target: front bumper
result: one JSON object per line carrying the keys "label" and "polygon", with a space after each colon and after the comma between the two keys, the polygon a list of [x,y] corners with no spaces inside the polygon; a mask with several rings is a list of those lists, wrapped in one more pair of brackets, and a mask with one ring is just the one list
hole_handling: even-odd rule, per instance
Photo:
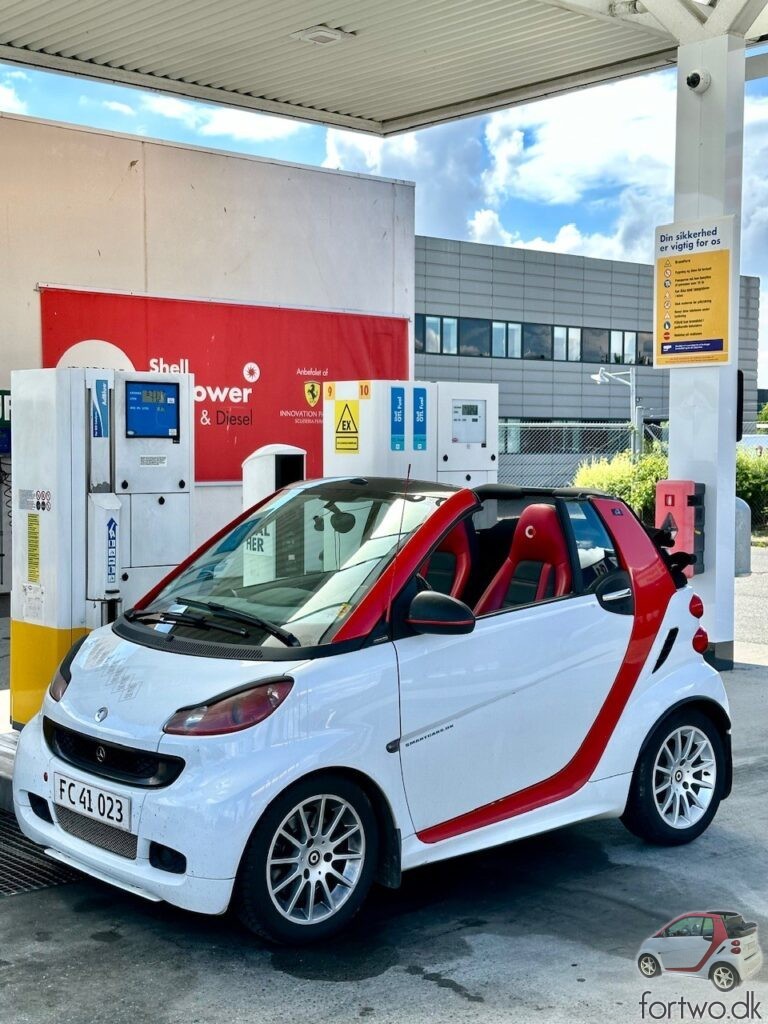
{"label": "front bumper", "polygon": [[[228,831],[225,826],[228,811],[232,811],[231,801],[205,801],[205,789],[195,770],[185,773],[167,789],[147,790],[105,781],[56,758],[45,743],[39,714],[22,730],[16,757],[13,783],[14,807],[21,830],[53,857],[99,879],[152,900],[162,900],[188,910],[210,914],[222,914],[229,906],[236,869],[252,822]],[[131,799],[132,805],[132,833],[137,840],[127,856],[111,851],[61,828],[53,798],[53,779],[56,772]],[[188,861],[184,874],[174,874],[150,864],[149,850],[152,840],[182,852]],[[45,800],[54,822],[42,819],[32,806],[29,795]]]}

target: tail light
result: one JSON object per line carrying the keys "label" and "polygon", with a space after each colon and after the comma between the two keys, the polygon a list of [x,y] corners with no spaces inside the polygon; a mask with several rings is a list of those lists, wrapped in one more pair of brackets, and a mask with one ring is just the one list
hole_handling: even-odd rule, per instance
{"label": "tail light", "polygon": [[740,953],[741,949],[740,940],[736,940],[731,942],[731,949],[733,953]]}
{"label": "tail light", "polygon": [[698,628],[692,639],[692,644],[693,648],[697,653],[702,654],[706,652],[708,645],[708,633],[702,628]]}
{"label": "tail light", "polygon": [[695,593],[691,598],[689,608],[691,615],[698,619],[702,619],[704,612],[704,605],[702,599]]}
{"label": "tail light", "polygon": [[271,715],[285,699],[293,686],[293,679],[283,678],[262,682],[252,687],[199,706],[179,710],[164,724],[164,733],[176,735],[221,735],[243,730],[261,722]]}

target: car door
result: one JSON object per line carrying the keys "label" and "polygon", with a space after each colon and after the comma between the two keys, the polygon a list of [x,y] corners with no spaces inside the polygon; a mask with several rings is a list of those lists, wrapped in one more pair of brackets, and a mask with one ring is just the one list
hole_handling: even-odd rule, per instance
{"label": "car door", "polygon": [[703,935],[703,917],[685,917],[675,922],[666,929],[659,943],[659,951],[664,969],[690,970],[698,965],[707,951],[711,939]]}
{"label": "car door", "polygon": [[[583,593],[502,611],[479,618],[472,634],[460,636],[417,635],[396,640],[401,702],[401,762],[408,801],[416,831],[427,841],[445,838],[523,811],[532,788],[558,775],[578,752],[613,683],[626,652],[633,621],[624,604],[602,603],[595,593]],[[591,506],[590,529],[598,531],[603,553],[613,545]],[[570,514],[585,515],[579,506]]]}

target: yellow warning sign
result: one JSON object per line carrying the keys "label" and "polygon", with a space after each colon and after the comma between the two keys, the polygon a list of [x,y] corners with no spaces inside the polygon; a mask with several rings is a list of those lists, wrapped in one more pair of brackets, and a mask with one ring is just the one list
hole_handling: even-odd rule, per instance
{"label": "yellow warning sign", "polygon": [[334,422],[335,426],[335,453],[355,454],[359,452],[359,400],[335,400]]}
{"label": "yellow warning sign", "polygon": [[656,245],[655,318],[654,330],[655,344],[654,365],[658,367],[711,365],[729,363],[729,330],[731,279],[730,249],[732,240],[732,218],[717,218],[707,222],[677,223],[657,229]]}
{"label": "yellow warning sign", "polygon": [[32,583],[40,584],[40,516],[36,513],[30,513],[27,517],[27,580]]}

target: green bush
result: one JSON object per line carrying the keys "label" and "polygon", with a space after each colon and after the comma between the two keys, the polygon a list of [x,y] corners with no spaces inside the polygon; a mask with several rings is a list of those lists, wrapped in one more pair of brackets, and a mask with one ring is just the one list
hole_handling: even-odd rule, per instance
{"label": "green bush", "polygon": [[[653,523],[654,516],[656,483],[668,475],[668,459],[661,446],[655,445],[633,463],[630,451],[621,452],[610,458],[588,460],[579,466],[573,482],[575,486],[605,491],[623,499],[631,506],[644,522]],[[743,448],[738,448],[736,458],[736,493],[751,507],[753,529],[768,524],[768,456]]]}
{"label": "green bush", "polygon": [[749,504],[752,511],[752,522],[753,528],[758,528],[768,524],[768,454],[760,454],[756,451],[744,448],[738,448],[736,459],[736,494]]}

